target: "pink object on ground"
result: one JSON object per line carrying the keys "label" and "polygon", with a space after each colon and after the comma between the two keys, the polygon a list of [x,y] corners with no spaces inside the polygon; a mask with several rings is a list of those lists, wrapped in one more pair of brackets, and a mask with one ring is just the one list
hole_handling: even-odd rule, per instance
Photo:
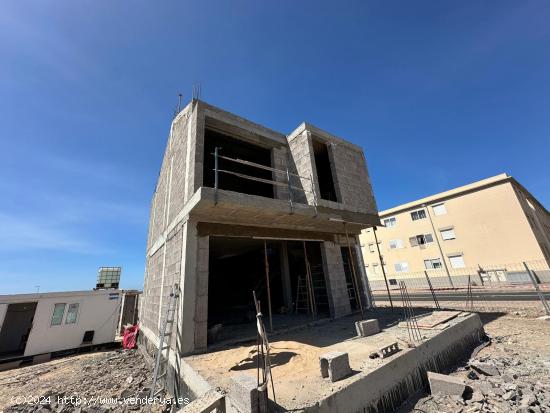
{"label": "pink object on ground", "polygon": [[133,349],[137,347],[136,343],[137,341],[137,335],[139,331],[139,327],[137,324],[125,329],[123,334],[122,345],[124,349]]}

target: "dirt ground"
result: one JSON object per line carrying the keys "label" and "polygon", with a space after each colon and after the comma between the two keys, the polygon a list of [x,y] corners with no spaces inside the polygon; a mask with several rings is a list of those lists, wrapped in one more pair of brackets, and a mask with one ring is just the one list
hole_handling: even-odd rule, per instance
{"label": "dirt ground", "polygon": [[473,359],[466,361],[448,373],[453,376],[462,378],[469,387],[464,397],[421,394],[402,407],[398,412],[443,413],[508,412],[529,413],[550,412],[550,321],[537,319],[541,315],[538,309],[529,312],[525,307],[522,311],[515,311],[511,314],[487,313],[481,314],[485,330],[491,339],[490,344],[479,352]]}
{"label": "dirt ground", "polygon": [[[401,408],[399,412],[454,413],[495,412],[550,412],[550,322],[536,319],[540,312],[521,310],[511,314],[497,313],[481,313],[486,332],[491,336],[491,344],[480,351],[472,362],[493,365],[499,374],[487,376],[473,369],[467,360],[448,373],[463,378],[473,390],[473,394],[463,397],[442,397],[426,393],[413,395],[412,400]],[[139,351],[106,351],[67,357],[36,365],[0,372],[0,412],[70,412],[93,413],[167,410],[167,405],[143,406],[130,401],[147,395],[152,375]],[[334,383],[311,379],[320,376],[318,370],[318,355],[338,343],[350,351],[352,367],[366,369],[360,363],[370,348],[368,344],[350,340],[355,334],[353,322],[357,315],[331,322],[334,334],[326,334],[326,326],[322,325],[297,333],[291,341],[283,334],[272,337],[273,358],[275,386],[281,396],[294,390],[295,400],[288,400],[289,406],[299,406],[312,401],[305,391],[296,391],[312,385],[318,387],[318,396],[331,391],[330,386],[344,386],[346,380]],[[219,351],[196,357],[193,363],[196,368],[203,370],[203,374],[221,377],[236,374],[255,374],[256,361],[254,343],[234,347],[231,352]],[[396,314],[390,316],[386,310],[378,313],[382,326],[389,327],[396,322]],[[217,366],[209,372],[205,370],[209,366]],[[417,309],[417,314],[430,309]],[[80,397],[71,401],[70,396]]]}
{"label": "dirt ground", "polygon": [[123,351],[113,350],[71,356],[54,360],[44,363],[0,372],[0,413],[17,412],[48,412],[67,413],[71,412],[92,413],[139,411],[162,411],[166,406],[156,406],[152,409],[146,404],[142,405],[136,400],[148,397],[152,374],[138,350]]}

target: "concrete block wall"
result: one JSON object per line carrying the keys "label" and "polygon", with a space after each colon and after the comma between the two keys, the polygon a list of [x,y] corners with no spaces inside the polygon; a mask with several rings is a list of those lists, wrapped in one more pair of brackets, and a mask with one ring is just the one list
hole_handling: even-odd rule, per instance
{"label": "concrete block wall", "polygon": [[313,152],[309,131],[305,130],[298,135],[288,140],[293,166],[297,174],[304,178],[296,178],[292,181],[294,186],[298,186],[304,189],[308,189],[305,193],[301,191],[296,196],[297,202],[313,204],[313,195],[310,190],[311,188],[311,181],[307,178],[315,175],[315,171],[313,169]]}
{"label": "concrete block wall", "polygon": [[140,319],[142,324],[146,325],[153,333],[158,334],[158,320],[162,283],[162,273],[164,253],[164,247],[160,247],[153,255],[148,257],[147,262],[147,268],[146,281],[143,292]]}
{"label": "concrete block wall", "polygon": [[359,148],[346,143],[341,143],[337,142],[330,146],[330,152],[336,174],[335,182],[338,186],[339,193],[341,197],[341,204],[348,210],[366,213],[377,214],[377,205],[372,191],[372,187],[363,151]]}
{"label": "concrete block wall", "polygon": [[340,245],[333,242],[325,241],[322,245],[322,252],[323,262],[325,269],[325,275],[327,283],[327,289],[329,293],[329,302],[331,309],[332,316],[336,318],[349,314],[351,310],[348,291]]}
{"label": "concrete block wall", "polygon": [[[289,161],[288,150],[283,147],[279,148],[272,148],[272,167],[276,169],[285,171],[287,167],[292,171],[291,165],[289,165]],[[288,191],[286,187],[280,186],[275,186],[275,199],[288,200]],[[287,184],[287,179],[285,174],[278,172],[272,174],[273,178],[272,179],[278,182]]]}

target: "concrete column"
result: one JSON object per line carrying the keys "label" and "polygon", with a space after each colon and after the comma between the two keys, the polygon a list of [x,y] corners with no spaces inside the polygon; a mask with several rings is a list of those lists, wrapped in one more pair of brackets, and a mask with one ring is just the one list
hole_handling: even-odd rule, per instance
{"label": "concrete column", "polygon": [[199,246],[197,232],[196,222],[188,220],[182,225],[182,256],[180,278],[180,286],[178,332],[179,348],[181,354],[186,354],[195,351],[195,341],[196,331],[195,316],[197,305],[197,263]]}
{"label": "concrete column", "polygon": [[281,257],[281,274],[282,282],[283,294],[285,305],[290,312],[292,309],[292,292],[290,274],[289,264],[288,257],[288,250],[287,241],[283,241],[281,245],[281,251],[280,249]]}
{"label": "concrete column", "polygon": [[351,309],[348,291],[340,245],[333,242],[326,241],[322,243],[322,249],[323,265],[325,274],[325,278],[327,282],[327,291],[329,299],[329,303],[332,317],[337,318],[351,313]]}
{"label": "concrete column", "polygon": [[197,277],[197,298],[195,312],[195,350],[206,350],[207,346],[208,312],[208,293],[209,271],[209,236],[203,236],[198,238],[198,253],[196,277]]}

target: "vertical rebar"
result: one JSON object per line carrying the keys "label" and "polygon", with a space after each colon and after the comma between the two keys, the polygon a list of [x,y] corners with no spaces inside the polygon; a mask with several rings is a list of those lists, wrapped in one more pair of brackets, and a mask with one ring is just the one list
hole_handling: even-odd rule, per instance
{"label": "vertical rebar", "polygon": [[547,302],[543,294],[540,290],[537,282],[536,279],[531,270],[528,266],[526,262],[522,262],[529,276],[534,287],[545,310],[546,314],[550,316],[550,307]]}
{"label": "vertical rebar", "polygon": [[219,178],[218,163],[219,147],[215,147],[214,154],[214,164],[215,162],[214,169],[215,174],[214,181],[214,204],[217,205],[218,201],[218,194]]}
{"label": "vertical rebar", "polygon": [[384,265],[382,256],[380,250],[376,233],[377,228],[374,225],[373,230],[374,236],[379,258],[386,287],[388,296],[392,310],[393,310],[393,303],[391,295],[387,278]]}
{"label": "vertical rebar", "polygon": [[311,175],[310,173],[311,190],[312,190],[313,203],[315,212],[315,216],[317,216],[317,199],[315,187],[315,184],[312,173]]}
{"label": "vertical rebar", "polygon": [[287,185],[288,191],[289,202],[291,213],[291,215],[294,211],[293,205],[292,188],[290,180],[290,176],[288,168],[288,165],[286,168]]}
{"label": "vertical rebar", "polygon": [[441,309],[437,298],[427,271],[426,270],[424,271],[426,278],[427,282],[431,292],[432,297],[434,301],[435,305],[437,309]]}

